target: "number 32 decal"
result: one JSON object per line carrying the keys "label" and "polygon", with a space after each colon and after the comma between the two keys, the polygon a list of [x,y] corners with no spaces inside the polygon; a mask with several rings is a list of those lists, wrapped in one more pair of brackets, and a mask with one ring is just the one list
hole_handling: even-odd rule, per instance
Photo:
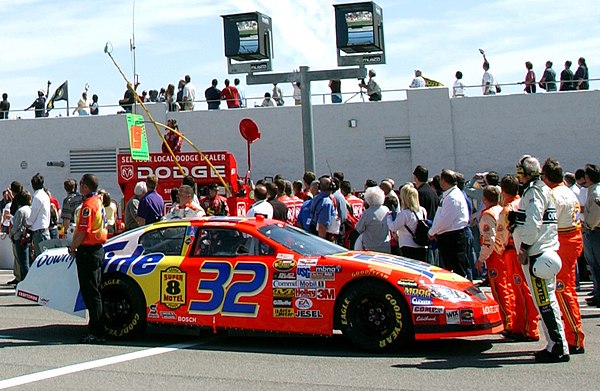
{"label": "number 32 decal", "polygon": [[[240,303],[239,298],[254,296],[263,290],[267,281],[267,266],[261,263],[237,263],[233,269],[231,264],[227,262],[217,261],[205,261],[200,270],[201,272],[216,273],[216,277],[211,280],[205,280],[201,279],[198,286],[198,293],[206,293],[210,294],[210,298],[204,301],[196,300],[190,300],[189,312],[198,314],[207,315],[220,313],[225,316],[239,316],[256,317],[259,305],[256,303]],[[233,276],[250,275],[253,277],[249,280],[237,281],[231,283]]]}

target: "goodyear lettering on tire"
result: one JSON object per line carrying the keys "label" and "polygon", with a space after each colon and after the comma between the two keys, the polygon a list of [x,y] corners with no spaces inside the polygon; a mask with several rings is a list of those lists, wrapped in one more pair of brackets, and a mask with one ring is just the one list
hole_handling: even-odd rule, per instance
{"label": "goodyear lettering on tire", "polygon": [[385,298],[390,304],[393,308],[394,313],[397,325],[395,326],[393,331],[385,338],[379,341],[379,347],[383,348],[392,343],[397,339],[400,334],[402,330],[403,326],[402,314],[400,306],[396,300],[390,293],[385,295]]}

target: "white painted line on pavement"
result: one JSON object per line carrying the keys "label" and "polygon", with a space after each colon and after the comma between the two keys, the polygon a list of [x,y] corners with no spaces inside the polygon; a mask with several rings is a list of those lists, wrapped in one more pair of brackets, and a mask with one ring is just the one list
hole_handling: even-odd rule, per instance
{"label": "white painted line on pavement", "polygon": [[35,382],[60,376],[96,368],[138,359],[153,356],[199,345],[206,342],[188,342],[169,345],[162,347],[154,348],[101,359],[67,366],[60,368],[53,369],[31,374],[4,380],[0,380],[0,389],[4,389]]}

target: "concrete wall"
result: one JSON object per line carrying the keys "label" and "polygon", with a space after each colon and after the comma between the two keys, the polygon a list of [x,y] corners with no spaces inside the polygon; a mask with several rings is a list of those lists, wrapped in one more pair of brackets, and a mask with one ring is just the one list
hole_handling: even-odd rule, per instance
{"label": "concrete wall", "polygon": [[[412,167],[423,163],[433,176],[445,167],[454,168],[469,176],[476,172],[494,169],[501,174],[514,172],[516,160],[526,152],[544,159],[550,156],[559,159],[569,171],[582,166],[587,162],[598,160],[597,143],[600,118],[595,114],[600,102],[600,91],[528,95],[514,95],[449,99],[447,88],[408,90],[407,100],[314,106],[315,157],[318,174],[342,170],[357,189],[361,189],[365,179],[391,177],[399,184],[412,179]],[[28,187],[32,175],[40,171],[46,178],[47,185],[59,199],[63,198],[62,182],[69,177],[79,178],[81,174],[72,174],[69,165],[70,151],[127,148],[128,142],[124,115],[107,116],[8,120],[0,121],[0,153],[2,164],[0,172],[0,186],[5,187],[14,179],[21,181]],[[182,131],[202,150],[229,150],[235,154],[241,174],[247,169],[246,144],[239,133],[238,125],[242,118],[248,117],[256,120],[262,135],[261,139],[252,145],[253,179],[280,173],[291,180],[301,178],[304,170],[300,106],[232,110],[165,113],[163,104],[153,104],[150,112],[157,121],[165,123],[168,116],[176,118]],[[101,185],[115,195],[121,195],[116,183],[116,173],[99,174]],[[385,137],[410,138],[410,148],[386,149]],[[160,139],[151,125],[147,124],[150,151],[160,151]],[[66,163],[65,167],[46,167],[46,161],[62,161]],[[348,126],[350,118],[358,121],[355,129]],[[184,151],[191,151],[190,146],[184,146]]]}

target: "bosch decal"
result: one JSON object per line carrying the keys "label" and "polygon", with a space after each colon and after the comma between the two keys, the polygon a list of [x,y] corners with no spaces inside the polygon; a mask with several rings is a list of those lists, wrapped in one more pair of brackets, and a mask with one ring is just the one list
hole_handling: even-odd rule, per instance
{"label": "bosch decal", "polygon": [[187,323],[197,323],[197,319],[196,317],[184,316],[178,316],[177,319],[178,322]]}

